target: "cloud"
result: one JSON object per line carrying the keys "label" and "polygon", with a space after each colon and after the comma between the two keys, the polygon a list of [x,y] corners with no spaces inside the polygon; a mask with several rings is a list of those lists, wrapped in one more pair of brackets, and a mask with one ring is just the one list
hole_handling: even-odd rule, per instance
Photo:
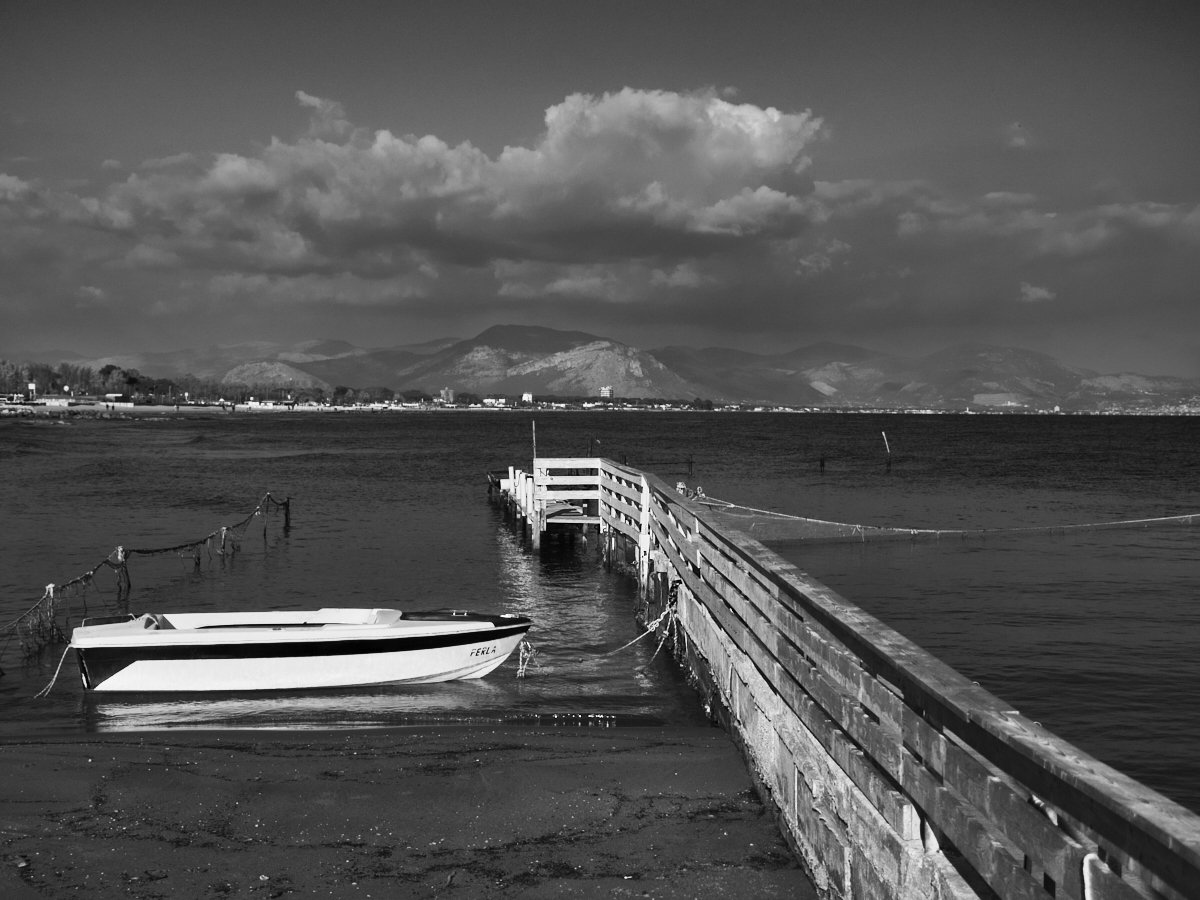
{"label": "cloud", "polygon": [[107,292],[101,288],[91,285],[84,285],[78,288],[76,293],[79,300],[78,307],[83,308],[94,306],[105,306],[107,299]]}
{"label": "cloud", "polygon": [[303,106],[313,110],[309,128],[309,136],[334,140],[343,140],[349,138],[354,132],[354,127],[346,117],[345,109],[341,103],[311,95],[301,90],[296,90],[295,95],[298,102]]}
{"label": "cloud", "polygon": [[820,137],[822,123],[809,112],[793,113],[729,102],[711,91],[684,93],[627,90],[598,96],[577,94],[546,110],[546,131],[532,147],[507,147],[493,158],[466,142],[452,147],[434,136],[415,137],[351,127],[338,103],[297,91],[297,101],[315,114],[308,135],[292,142],[274,140],[255,155],[221,154],[202,167],[188,154],[152,161],[88,205],[96,225],[134,235],[141,243],[198,267],[294,276],[346,272],[362,278],[385,278],[419,271],[490,268],[500,259],[584,266],[634,258],[669,266],[802,232],[821,214],[806,175],[809,145]]}
{"label": "cloud", "polygon": [[144,170],[191,170],[198,173],[203,166],[201,159],[192,153],[184,152],[165,157],[147,159],[142,162],[140,168]]}
{"label": "cloud", "polygon": [[1056,299],[1056,294],[1051,290],[1047,288],[1033,285],[1027,282],[1020,282],[1018,301],[1024,303],[1037,303]]}
{"label": "cloud", "polygon": [[492,266],[500,297],[525,299],[550,297],[567,300],[593,301],[599,300],[611,303],[632,303],[644,296],[651,285],[660,288],[693,288],[703,283],[703,276],[693,267],[678,266],[670,270],[659,269],[641,260],[612,261],[599,263],[567,263],[499,260]]}
{"label": "cloud", "polygon": [[426,286],[418,279],[403,278],[379,279],[362,279],[348,273],[329,275],[308,274],[299,277],[259,274],[226,273],[213,276],[208,283],[208,292],[216,298],[234,299],[240,304],[250,304],[265,309],[279,310],[293,307],[322,305],[343,308],[387,307],[401,300],[425,297],[427,293]]}
{"label": "cloud", "polygon": [[303,135],[268,142],[251,152],[162,156],[125,171],[106,166],[111,184],[91,192],[0,173],[0,221],[7,230],[0,257],[9,284],[31,285],[27,295],[72,297],[80,284],[105,284],[112,307],[153,310],[164,316],[191,307],[217,323],[255,310],[345,313],[413,310],[423,316],[468,313],[481,319],[519,309],[531,319],[565,321],[615,306],[621,322],[655,322],[772,335],[837,329],[890,336],[901,322],[916,328],[1004,321],[1017,301],[1040,305],[1043,316],[1091,315],[1120,284],[1130,295],[1146,272],[1156,272],[1158,294],[1179,305],[1199,276],[1200,207],[1193,203],[1053,204],[1018,180],[982,179],[976,193],[928,179],[821,178],[820,161],[830,133],[824,120],[807,110],[789,112],[738,101],[727,91],[624,90],[603,94],[572,94],[545,111],[543,132],[534,140],[490,154],[473,145],[356,126],[340,103],[298,91],[295,102],[311,119]]}
{"label": "cloud", "polygon": [[1013,122],[1004,127],[1004,141],[1006,146],[1013,149],[1023,150],[1029,149],[1034,143],[1034,138],[1026,126],[1019,122]]}
{"label": "cloud", "polygon": [[1116,252],[1135,244],[1150,242],[1165,242],[1193,248],[1200,243],[1200,204],[1169,204],[1150,202],[1134,202],[1119,204],[1108,204],[1054,217],[1040,233],[1039,249],[1048,255],[1075,256],[1093,256],[1097,254]]}
{"label": "cloud", "polygon": [[[504,192],[495,212],[501,218],[531,229],[548,214],[558,223],[588,229],[598,216],[603,220],[635,223],[651,230],[679,234],[702,233],[729,228],[742,235],[773,228],[779,210],[793,199],[811,191],[811,184],[801,177],[811,163],[805,149],[821,135],[822,122],[807,112],[787,114],[774,109],[732,104],[709,92],[687,94],[627,89],[600,97],[578,94],[547,110],[544,138],[534,148],[508,148],[495,160],[495,182]],[[789,214],[802,216],[804,211],[792,206]]]}
{"label": "cloud", "polygon": [[0,200],[11,202],[28,196],[32,191],[32,185],[19,177],[0,173]]}
{"label": "cloud", "polygon": [[171,251],[163,248],[144,243],[140,243],[135,246],[119,261],[113,264],[139,268],[168,268],[177,267],[181,261],[178,255]]}
{"label": "cloud", "polygon": [[[1080,256],[1104,253],[1139,236],[1186,243],[1200,242],[1200,205],[1141,202],[1088,206],[1066,211],[1046,210],[1034,194],[1011,192],[990,192],[978,198],[956,198],[927,186],[906,185],[891,193],[876,187],[872,196],[882,197],[876,208],[895,210],[898,233],[905,238],[947,246],[964,242],[993,241],[992,247],[1017,247],[1023,256]],[[822,192],[834,198],[828,205],[836,210],[843,196],[828,188]],[[869,212],[861,202],[857,211],[865,217]],[[858,187],[857,196],[866,193]]]}

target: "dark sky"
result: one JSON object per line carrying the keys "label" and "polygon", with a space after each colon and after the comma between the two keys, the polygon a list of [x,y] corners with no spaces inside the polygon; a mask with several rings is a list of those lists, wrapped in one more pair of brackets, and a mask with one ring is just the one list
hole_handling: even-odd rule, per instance
{"label": "dark sky", "polygon": [[866,2],[862,0],[566,2],[76,2],[0,0],[0,353],[63,349],[93,355],[247,342],[339,338],[373,348],[476,333],[492,324],[529,323],[589,331],[646,348],[673,343],[778,352],[822,340],[903,353],[927,352],[965,340],[1029,347],[1097,371],[1200,375],[1200,7],[1196,2]]}

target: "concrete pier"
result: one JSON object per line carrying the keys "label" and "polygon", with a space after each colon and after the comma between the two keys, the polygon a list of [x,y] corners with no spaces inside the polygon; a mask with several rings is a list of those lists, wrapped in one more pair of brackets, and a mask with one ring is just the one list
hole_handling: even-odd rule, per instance
{"label": "concrete pier", "polygon": [[580,504],[579,527],[595,527],[606,559],[635,573],[642,588],[642,619],[670,632],[675,656],[701,688],[712,714],[727,727],[776,811],[781,830],[823,895],[836,899],[1067,898],[1081,900],[1200,897],[1200,817],[1070,745],[983,689],[653,475],[601,458],[534,458],[532,473],[510,469],[493,490],[538,546],[543,536],[564,525],[544,513],[554,499]]}

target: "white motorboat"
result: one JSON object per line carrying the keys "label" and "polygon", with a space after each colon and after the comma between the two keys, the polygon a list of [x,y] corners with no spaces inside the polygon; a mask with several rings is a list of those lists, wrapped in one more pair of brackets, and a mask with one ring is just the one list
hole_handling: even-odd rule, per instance
{"label": "white motorboat", "polygon": [[72,632],[71,645],[75,650],[85,688],[93,691],[168,692],[284,690],[430,682],[481,678],[506,660],[532,625],[524,616],[483,614],[454,610],[409,612],[393,609],[329,608],[299,611],[144,614],[86,619]]}

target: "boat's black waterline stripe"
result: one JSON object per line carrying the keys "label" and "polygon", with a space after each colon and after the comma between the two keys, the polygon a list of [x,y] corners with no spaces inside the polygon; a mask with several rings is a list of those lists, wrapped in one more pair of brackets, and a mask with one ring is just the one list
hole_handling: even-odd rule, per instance
{"label": "boat's black waterline stripe", "polygon": [[489,641],[527,632],[532,623],[527,619],[515,619],[512,623],[493,628],[460,632],[388,638],[222,644],[75,648],[86,689],[93,689],[134,663],[141,661],[225,660],[235,660],[292,657],[323,657],[409,651],[452,647]]}

